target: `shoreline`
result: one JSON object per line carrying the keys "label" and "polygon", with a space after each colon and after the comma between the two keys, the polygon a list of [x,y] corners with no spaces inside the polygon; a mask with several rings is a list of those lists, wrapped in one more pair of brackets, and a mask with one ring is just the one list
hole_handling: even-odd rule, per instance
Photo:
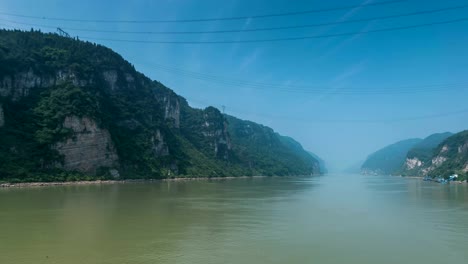
{"label": "shoreline", "polygon": [[[405,176],[399,175],[395,177],[405,178],[414,179],[421,179],[419,180],[424,181],[424,177],[420,176]],[[465,181],[450,181],[457,184],[466,184],[468,183],[465,179]],[[432,181],[430,182],[434,182],[436,181]]]}
{"label": "shoreline", "polygon": [[246,179],[253,179],[264,178],[271,177],[269,178],[286,177],[301,177],[299,176],[237,176],[239,177],[232,176],[227,177],[181,177],[175,178],[153,179],[137,179],[115,180],[106,180],[84,181],[76,181],[54,182],[33,182],[11,183],[0,183],[0,188],[16,188],[35,187],[58,186],[69,186],[88,185],[115,184],[138,183],[144,183],[167,182],[192,181],[212,181],[210,180],[219,181],[223,180]]}

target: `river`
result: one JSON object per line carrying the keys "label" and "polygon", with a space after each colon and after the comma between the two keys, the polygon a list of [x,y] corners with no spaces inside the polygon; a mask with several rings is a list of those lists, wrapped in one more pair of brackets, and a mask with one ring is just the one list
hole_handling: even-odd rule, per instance
{"label": "river", "polygon": [[398,177],[368,176],[345,174],[332,174],[326,176],[306,178],[264,178],[206,181],[189,181],[19,188],[0,188],[0,263],[34,263],[87,264],[102,263],[116,264],[179,263],[237,263],[241,264],[258,263],[357,263],[361,264],[370,263],[466,263],[468,259],[468,186],[459,184],[443,185]]}

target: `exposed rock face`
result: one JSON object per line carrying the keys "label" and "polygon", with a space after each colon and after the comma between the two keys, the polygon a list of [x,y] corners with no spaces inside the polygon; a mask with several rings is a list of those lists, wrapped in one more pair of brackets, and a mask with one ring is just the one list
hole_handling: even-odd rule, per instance
{"label": "exposed rock face", "polygon": [[153,152],[156,157],[165,156],[169,155],[169,149],[167,144],[165,143],[164,138],[159,129],[155,131],[155,133],[151,140],[153,147]]}
{"label": "exposed rock face", "polygon": [[[365,162],[361,165],[361,170],[363,174],[375,174],[375,173],[379,174],[396,175],[400,174],[401,169],[404,168],[406,162],[408,158],[414,158],[412,157],[408,157],[408,152],[418,144],[422,141],[422,139],[414,138],[400,141],[385,147],[369,155]],[[410,166],[414,166],[411,162]],[[418,164],[416,162],[414,165]]]}
{"label": "exposed rock face", "polygon": [[180,103],[178,98],[174,96],[168,95],[163,98],[164,103],[165,119],[168,120],[173,120],[173,124],[175,128],[179,128],[180,126]]}
{"label": "exposed rock face", "polygon": [[[158,178],[164,176],[192,176],[291,175],[305,175],[319,171],[314,168],[316,161],[302,149],[283,143],[280,136],[271,129],[245,120],[237,120],[238,127],[245,123],[255,128],[245,137],[232,128],[232,122],[216,108],[202,109],[192,108],[185,99],[161,83],[150,79],[137,71],[132,65],[110,49],[96,44],[39,32],[25,32],[0,30],[0,60],[6,65],[0,77],[0,100],[5,108],[0,107],[0,126],[20,128],[13,130],[0,128],[1,133],[9,136],[0,138],[0,156],[14,155],[11,160],[11,166],[0,166],[0,181],[5,177],[23,179],[32,175],[54,174],[63,171],[54,169],[55,165],[64,170],[79,171],[89,175],[99,172],[101,167],[108,169],[109,175],[115,178],[126,177]],[[67,128],[72,132],[69,137],[63,138],[62,128]],[[19,117],[23,115],[28,118],[11,118],[10,112]],[[96,120],[102,120],[102,128],[97,125]]]}
{"label": "exposed rock face", "polygon": [[450,148],[446,145],[444,145],[441,150],[440,153],[446,153],[449,149]]}
{"label": "exposed rock face", "polygon": [[125,73],[125,79],[127,83],[127,85],[129,89],[135,89],[136,87],[135,83],[135,79],[131,74],[127,73]]}
{"label": "exposed rock face", "polygon": [[[27,71],[17,73],[13,75],[7,75],[0,79],[0,96],[6,97],[7,96],[12,96],[14,100],[24,97],[29,95],[31,89],[36,88],[47,88],[65,82],[71,82],[73,85],[81,87],[88,85],[93,84],[93,80],[89,79],[90,80],[79,78],[76,73],[71,70],[65,69],[59,70],[54,73],[45,75],[37,74],[31,68]],[[113,91],[119,88],[117,82],[119,79],[119,73],[115,70],[109,70],[102,73],[102,77],[109,87]],[[129,89],[135,88],[135,79],[130,73],[126,73],[123,77]]]}
{"label": "exposed rock face", "polygon": [[410,170],[421,167],[424,163],[417,158],[416,157],[414,158],[407,158],[405,163],[406,169]]}
{"label": "exposed rock face", "polygon": [[78,78],[74,72],[66,70],[60,70],[56,72],[52,75],[42,76],[36,73],[31,69],[24,72],[20,72],[13,75],[7,75],[0,79],[0,96],[5,97],[10,96],[13,100],[17,100],[30,94],[31,89],[38,88],[44,88],[53,86],[65,81],[68,81],[72,83],[77,86],[84,86],[90,83],[92,81],[83,80]]}
{"label": "exposed rock face", "polygon": [[448,138],[441,144],[439,148],[430,161],[422,170],[425,175],[436,176],[443,176],[447,177],[449,173],[464,173],[468,172],[468,131],[462,131]]}
{"label": "exposed rock face", "polygon": [[448,148],[447,146],[444,146],[438,156],[434,157],[431,161],[431,162],[430,166],[427,167],[422,169],[421,171],[423,175],[425,175],[432,172],[438,167],[444,163],[447,159],[446,157],[441,155],[442,153],[447,152]]}
{"label": "exposed rock face", "polygon": [[216,132],[216,137],[214,142],[215,148],[215,154],[217,157],[221,157],[223,159],[228,160],[229,158],[229,152],[231,149],[231,142],[230,137],[228,133],[228,126],[227,122],[223,122],[223,129]]}
{"label": "exposed rock face", "polygon": [[468,152],[468,142],[458,147],[458,153],[460,154]]}
{"label": "exposed rock face", "polygon": [[213,149],[215,156],[227,160],[229,157],[229,152],[231,149],[231,140],[228,131],[228,125],[224,118],[219,111],[215,111],[213,119],[213,113],[209,114],[205,112],[204,117],[205,122],[202,126],[202,133],[205,138],[207,138],[210,145]]}
{"label": "exposed rock face", "polygon": [[80,118],[76,116],[68,116],[63,123],[63,127],[71,129],[73,132],[73,136],[61,142],[58,143],[54,146],[57,151],[64,156],[64,161],[62,165],[64,169],[86,173],[95,174],[98,168],[103,167],[113,167],[118,165],[118,158],[109,133],[107,130],[99,128],[95,121],[86,117]]}
{"label": "exposed rock face", "polygon": [[[439,155],[432,159],[432,165],[436,166],[440,166],[441,164],[447,160],[447,158],[443,156]],[[441,153],[445,152],[443,148],[441,152]],[[443,147],[446,148],[446,146]]]}
{"label": "exposed rock face", "polygon": [[[425,138],[408,151],[405,162],[401,170],[401,174],[407,176],[427,176],[427,174],[435,169],[437,165],[433,164],[432,160],[439,165],[445,162],[444,159],[448,157],[447,155],[450,148],[447,144],[441,144],[446,140],[454,134],[450,132],[444,132],[442,133],[436,133],[432,134]],[[434,152],[438,152],[436,156]],[[439,150],[440,144],[441,146]]]}
{"label": "exposed rock face", "polygon": [[120,174],[118,170],[114,169],[110,169],[109,172],[111,176],[115,179],[116,179],[120,178]]}
{"label": "exposed rock face", "polygon": [[103,72],[103,75],[104,79],[108,84],[111,90],[115,90],[117,89],[117,85],[118,75],[116,71],[114,70],[110,71],[107,71]]}
{"label": "exposed rock face", "polygon": [[[104,80],[112,91],[113,91],[124,88],[133,89],[135,89],[136,85],[135,84],[135,79],[133,75],[129,73],[122,73],[119,75],[118,71],[114,70],[107,70],[102,73],[102,76]],[[119,80],[125,80],[125,86],[119,85]]]}
{"label": "exposed rock face", "polygon": [[2,104],[0,104],[0,127],[4,126],[5,123],[4,119],[4,115],[3,108]]}

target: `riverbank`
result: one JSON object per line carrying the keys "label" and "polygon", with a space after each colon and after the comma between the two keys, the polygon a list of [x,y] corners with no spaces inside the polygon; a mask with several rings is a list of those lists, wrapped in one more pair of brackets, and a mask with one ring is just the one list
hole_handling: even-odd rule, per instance
{"label": "riverbank", "polygon": [[181,177],[177,178],[155,179],[138,179],[116,180],[106,180],[84,181],[78,181],[56,182],[35,182],[13,183],[0,183],[0,188],[8,188],[15,187],[19,188],[24,187],[33,187],[56,186],[86,185],[112,184],[133,183],[141,183],[162,182],[185,181],[207,181],[214,180],[218,181],[223,180],[246,179],[253,179],[271,177],[269,178],[284,177],[293,177],[291,176],[240,176],[238,177]]}
{"label": "riverbank", "polygon": [[[398,175],[397,177],[403,178],[414,179],[418,179],[422,181],[424,181],[424,177],[418,176],[406,176]],[[464,181],[449,181],[448,183],[462,184],[466,184],[468,183],[465,179]],[[435,180],[431,180],[431,182],[436,182]]]}

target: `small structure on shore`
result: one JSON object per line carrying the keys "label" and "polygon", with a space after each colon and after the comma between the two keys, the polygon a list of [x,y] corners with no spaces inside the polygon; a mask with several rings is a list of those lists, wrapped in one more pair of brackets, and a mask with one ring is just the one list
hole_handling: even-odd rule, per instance
{"label": "small structure on shore", "polygon": [[454,181],[458,179],[458,175],[456,174],[452,174],[454,175],[449,176],[449,180],[452,181]]}

